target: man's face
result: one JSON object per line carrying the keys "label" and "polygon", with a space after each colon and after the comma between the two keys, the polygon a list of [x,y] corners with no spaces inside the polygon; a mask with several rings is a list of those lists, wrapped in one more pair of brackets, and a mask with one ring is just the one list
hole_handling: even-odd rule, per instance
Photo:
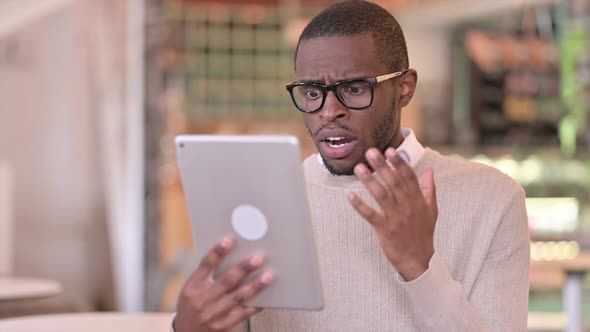
{"label": "man's face", "polygon": [[[372,106],[359,110],[348,109],[338,101],[333,92],[328,93],[323,107],[317,112],[304,114],[304,121],[327,168],[335,175],[352,175],[354,167],[359,163],[366,162],[364,154],[368,148],[375,147],[383,152],[388,147],[401,143],[399,130],[398,91],[396,87],[397,78],[376,84]],[[302,41],[299,47],[296,63],[296,76],[298,81],[310,81],[327,84],[346,79],[374,77],[390,73],[388,69],[377,57],[373,39],[370,34],[352,36],[322,37]]]}

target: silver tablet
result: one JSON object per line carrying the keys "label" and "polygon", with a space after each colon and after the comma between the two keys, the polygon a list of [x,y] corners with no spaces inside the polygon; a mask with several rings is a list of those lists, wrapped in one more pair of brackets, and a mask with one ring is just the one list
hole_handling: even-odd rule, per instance
{"label": "silver tablet", "polygon": [[176,137],[177,156],[197,254],[200,259],[211,246],[227,234],[233,234],[237,240],[234,249],[219,268],[218,273],[254,253],[263,252],[267,260],[266,267],[276,270],[276,279],[270,287],[264,290],[248,304],[256,307],[319,310],[323,308],[323,299],[313,235],[301,164],[298,140],[291,136],[239,136],[185,135]]}

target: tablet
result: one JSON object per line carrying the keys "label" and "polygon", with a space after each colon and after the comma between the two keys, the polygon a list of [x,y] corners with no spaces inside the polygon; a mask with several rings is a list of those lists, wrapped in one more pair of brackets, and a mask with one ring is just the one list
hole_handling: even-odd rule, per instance
{"label": "tablet", "polygon": [[[323,309],[323,298],[309,210],[300,158],[298,138],[291,136],[242,136],[184,135],[176,137],[177,158],[192,228],[196,252],[199,259],[226,234],[233,234],[237,243],[216,273],[218,274],[247,257],[260,251],[267,257],[265,267],[276,271],[276,278],[268,289],[264,290],[247,304],[257,307],[314,310]],[[245,282],[255,276],[250,276]]]}

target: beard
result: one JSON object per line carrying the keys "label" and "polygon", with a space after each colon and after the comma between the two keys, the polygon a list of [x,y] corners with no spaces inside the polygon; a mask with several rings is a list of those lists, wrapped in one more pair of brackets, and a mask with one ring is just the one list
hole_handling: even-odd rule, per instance
{"label": "beard", "polygon": [[[371,145],[366,148],[374,147],[383,153],[392,143],[397,133],[400,129],[400,124],[396,104],[393,104],[381,121],[377,121],[377,126],[371,130]],[[365,155],[365,150],[362,154],[350,167],[338,167],[326,160],[326,159],[320,152],[320,155],[325,166],[332,175],[339,176],[349,176],[354,175],[354,167],[360,163],[364,164],[372,171],[371,167],[367,161]],[[345,126],[339,125],[341,127],[348,130],[349,128]],[[307,130],[311,133],[309,126]],[[320,150],[318,146],[318,151]]]}

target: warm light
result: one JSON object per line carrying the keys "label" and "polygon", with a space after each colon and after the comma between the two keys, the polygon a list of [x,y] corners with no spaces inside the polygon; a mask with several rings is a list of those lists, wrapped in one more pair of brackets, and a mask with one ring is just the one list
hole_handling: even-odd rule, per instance
{"label": "warm light", "polygon": [[536,182],[541,181],[543,174],[543,168],[541,160],[535,156],[531,156],[522,162],[520,168],[520,182],[524,185]]}
{"label": "warm light", "polygon": [[266,14],[266,10],[267,11],[265,7],[260,5],[250,5],[243,7],[243,8],[241,12],[243,20],[247,23],[250,24],[256,24],[260,23]]}
{"label": "warm light", "polygon": [[518,178],[519,172],[519,164],[515,160],[507,158],[502,158],[496,162],[496,167],[502,172],[513,178]]}
{"label": "warm light", "polygon": [[471,161],[483,164],[491,167],[495,167],[494,162],[494,161],[487,157],[487,156],[479,154],[472,158]]}
{"label": "warm light", "polygon": [[580,252],[580,248],[579,244],[575,241],[561,241],[557,242],[553,241],[547,242],[535,242],[531,243],[531,261],[543,261],[564,260],[568,260],[576,258]]}
{"label": "warm light", "polygon": [[393,11],[398,11],[407,8],[409,4],[409,0],[378,0],[374,2],[376,3],[383,7]]}
{"label": "warm light", "polygon": [[579,203],[576,198],[570,197],[559,197],[555,198],[527,198],[526,203],[529,225],[533,233],[551,233],[574,232],[578,224]]}
{"label": "warm light", "polygon": [[210,22],[224,22],[228,20],[229,14],[229,10],[228,6],[222,4],[210,3],[209,2],[208,7],[207,16]]}
{"label": "warm light", "polygon": [[283,36],[287,43],[293,46],[297,45],[299,37],[309,22],[309,19],[298,18],[300,19],[294,19],[287,23],[285,27],[283,32]]}

